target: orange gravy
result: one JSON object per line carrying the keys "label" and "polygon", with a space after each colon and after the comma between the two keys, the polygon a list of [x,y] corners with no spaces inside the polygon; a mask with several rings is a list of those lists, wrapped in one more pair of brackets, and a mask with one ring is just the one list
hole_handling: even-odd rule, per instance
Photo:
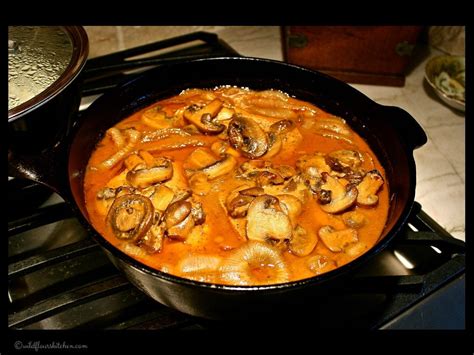
{"label": "orange gravy", "polygon": [[174,275],[206,282],[243,285],[280,283],[302,279],[326,272],[350,262],[374,246],[381,234],[387,218],[389,206],[389,189],[384,169],[366,142],[342,120],[309,103],[298,100],[278,91],[269,90],[260,92],[232,87],[220,87],[213,90],[189,89],[176,96],[158,102],[133,114],[109,129],[90,157],[85,177],[85,201],[91,223],[100,234],[116,247],[148,266]]}

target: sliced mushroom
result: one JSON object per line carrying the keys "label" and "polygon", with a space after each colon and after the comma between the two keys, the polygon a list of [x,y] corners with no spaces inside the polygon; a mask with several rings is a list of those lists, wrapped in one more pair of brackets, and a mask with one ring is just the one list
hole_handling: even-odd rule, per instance
{"label": "sliced mushroom", "polygon": [[184,220],[189,214],[190,216],[192,206],[190,202],[186,201],[178,201],[171,204],[167,209],[165,213],[164,219],[167,229],[168,229],[178,224]]}
{"label": "sliced mushroom", "polygon": [[283,184],[284,183],[284,179],[283,178],[277,171],[273,169],[268,169],[270,170],[266,170],[260,171],[257,175],[256,173],[256,178],[255,180],[258,186],[279,185]]}
{"label": "sliced mushroom", "polygon": [[229,215],[234,218],[241,218],[246,216],[247,214],[248,208],[250,204],[254,199],[254,197],[250,196],[246,196],[239,194],[237,196],[230,200],[230,201],[227,205],[227,210]]}
{"label": "sliced mushroom", "polygon": [[331,167],[327,163],[324,155],[320,153],[316,153],[314,154],[310,154],[304,155],[298,158],[296,162],[296,167],[302,172],[312,177],[321,177],[322,172],[331,173]]}
{"label": "sliced mushroom", "polygon": [[303,204],[298,198],[293,195],[289,194],[282,194],[277,196],[278,200],[279,198],[280,205],[285,212],[288,216],[293,226],[297,225],[296,224],[296,220],[301,213],[303,208]]}
{"label": "sliced mushroom", "polygon": [[211,134],[217,134],[221,132],[225,129],[225,125],[215,122],[214,118],[218,113],[222,107],[223,102],[217,99],[215,99],[205,106],[197,110],[195,110],[191,107],[184,111],[184,117],[196,126],[201,132]]}
{"label": "sliced mushroom", "polygon": [[334,151],[330,153],[326,156],[326,161],[329,166],[334,170],[340,172],[345,172],[349,170],[354,170],[360,167],[362,163],[362,157],[360,153],[356,151],[352,150],[347,150],[343,149],[345,150],[340,150]]}
{"label": "sliced mushroom", "polygon": [[241,218],[246,216],[248,208],[250,204],[256,196],[259,196],[264,194],[263,188],[254,186],[255,187],[249,187],[242,189],[241,185],[239,188],[230,193],[228,197],[227,196],[226,207],[229,215],[234,218]]}
{"label": "sliced mushroom", "polygon": [[249,196],[256,197],[264,194],[264,189],[260,187],[256,186],[248,188],[239,191],[240,194],[245,196]]}
{"label": "sliced mushroom", "polygon": [[194,204],[191,209],[191,214],[194,221],[194,224],[197,225],[203,224],[206,218],[206,215],[203,208],[201,203],[198,202]]}
{"label": "sliced mushroom", "polygon": [[275,168],[275,169],[285,181],[295,176],[296,175],[296,171],[292,166],[286,165],[280,165]]}
{"label": "sliced mushroom", "polygon": [[169,238],[181,240],[185,240],[195,225],[194,219],[192,213],[192,206],[190,202],[186,201],[178,201],[171,204],[166,211],[164,217],[166,228],[166,234]]}
{"label": "sliced mushroom", "polygon": [[285,119],[276,122],[270,126],[270,132],[276,133],[277,135],[288,132],[294,128],[295,128],[295,123],[291,120]]}
{"label": "sliced mushroom", "polygon": [[336,262],[328,257],[324,255],[316,255],[307,259],[306,264],[309,269],[310,270],[317,275],[327,272],[336,268],[337,266]]}
{"label": "sliced mushroom", "polygon": [[283,283],[289,281],[289,270],[279,250],[265,243],[250,241],[241,246],[225,259],[220,269],[222,273],[221,278],[226,283],[236,285],[262,285]]}
{"label": "sliced mushroom", "polygon": [[144,188],[160,182],[168,181],[173,175],[173,167],[170,160],[164,159],[159,162],[160,165],[155,166],[148,169],[144,169],[146,168],[129,171],[127,174],[127,179],[132,186],[138,188]]}
{"label": "sliced mushroom", "polygon": [[237,160],[230,154],[226,154],[222,159],[213,164],[202,169],[201,171],[206,174],[207,178],[210,180],[214,179],[218,177],[229,173],[235,168],[237,164]]}
{"label": "sliced mushroom", "polygon": [[318,234],[321,239],[325,245],[327,247],[333,252],[341,252],[348,246],[353,243],[358,242],[358,234],[356,230],[351,228],[346,229],[342,230],[336,230],[331,226],[326,225],[319,230]]}
{"label": "sliced mushroom", "polygon": [[105,187],[98,191],[97,195],[96,195],[98,199],[102,199],[106,200],[110,199],[115,198],[116,194],[116,189],[108,187]]}
{"label": "sliced mushroom", "polygon": [[263,130],[254,120],[243,116],[234,116],[229,124],[228,129],[229,143],[230,141],[231,146],[239,151],[245,156],[251,159],[259,158],[267,152],[268,146],[268,142],[266,133]]}
{"label": "sliced mushroom", "polygon": [[308,231],[298,224],[294,229],[292,237],[289,243],[289,250],[295,255],[301,257],[309,255],[313,251],[316,246],[318,242],[318,238],[317,234],[311,231],[312,230]]}
{"label": "sliced mushroom", "polygon": [[186,240],[187,237],[191,232],[195,225],[195,223],[191,213],[184,219],[184,220],[177,224],[167,229],[166,234],[169,238],[173,239],[182,240],[180,241]]}
{"label": "sliced mushroom", "polygon": [[357,197],[357,203],[366,206],[370,206],[374,205],[378,202],[378,198],[377,193],[378,191],[384,183],[384,179],[379,171],[375,169],[376,170],[369,171],[357,187],[359,193]]}
{"label": "sliced mushroom", "polygon": [[347,188],[345,187],[335,178],[326,173],[323,173],[322,176],[324,182],[321,186],[321,191],[330,191],[331,199],[329,203],[324,204],[320,204],[320,208],[324,211],[328,213],[336,213],[341,212],[352,206],[356,200],[358,195],[358,191],[356,187],[352,185],[348,185]]}
{"label": "sliced mushroom", "polygon": [[292,235],[292,227],[291,222],[287,214],[282,211],[278,198],[270,195],[262,195],[255,198],[249,205],[247,216],[246,235],[249,240],[274,242],[280,244],[290,239]]}
{"label": "sliced mushroom", "polygon": [[158,225],[154,224],[147,233],[136,241],[136,245],[144,248],[148,254],[153,254],[158,252],[162,249],[164,234],[165,230],[163,225]]}
{"label": "sliced mushroom", "polygon": [[344,250],[346,255],[350,256],[351,257],[356,257],[362,254],[368,250],[369,248],[366,244],[361,241],[356,242],[358,243],[354,243],[350,245]]}
{"label": "sliced mushroom", "polygon": [[260,158],[267,159],[269,159],[277,155],[280,151],[283,143],[281,137],[277,134],[270,132],[268,135],[268,148],[267,152]]}
{"label": "sliced mushroom", "polygon": [[350,211],[343,214],[342,217],[344,224],[350,228],[359,229],[365,225],[367,221],[367,219],[364,214],[358,211]]}
{"label": "sliced mushroom", "polygon": [[147,197],[137,194],[128,194],[116,198],[109,210],[107,217],[107,223],[111,226],[114,233],[117,238],[122,239],[134,240],[141,237],[146,234],[151,227],[154,214],[154,208],[151,202]]}

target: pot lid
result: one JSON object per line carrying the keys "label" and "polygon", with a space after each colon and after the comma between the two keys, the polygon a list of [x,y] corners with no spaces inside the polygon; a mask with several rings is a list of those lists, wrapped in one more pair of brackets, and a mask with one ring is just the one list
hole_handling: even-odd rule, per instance
{"label": "pot lid", "polygon": [[43,104],[56,95],[75,78],[85,63],[88,52],[88,46],[87,35],[81,27],[69,26],[8,26],[8,99],[9,121],[20,116],[34,108]]}

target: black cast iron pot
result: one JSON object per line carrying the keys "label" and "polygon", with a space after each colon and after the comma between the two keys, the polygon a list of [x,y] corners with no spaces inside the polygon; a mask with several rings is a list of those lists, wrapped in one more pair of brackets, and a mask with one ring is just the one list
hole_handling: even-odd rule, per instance
{"label": "black cast iron pot", "polygon": [[[276,310],[280,313],[291,305],[303,304],[315,296],[324,296],[328,290],[341,287],[343,281],[352,276],[355,270],[379,253],[394,239],[406,221],[414,201],[416,180],[416,174],[413,150],[426,142],[426,135],[416,121],[406,112],[398,108],[379,105],[348,85],[323,74],[280,62],[253,58],[213,58],[158,67],[102,96],[90,106],[69,137],[65,165],[58,166],[54,178],[48,177],[46,182],[62,195],[71,205],[92,236],[102,247],[110,259],[126,276],[133,284],[157,301],[188,314],[209,318],[223,319],[248,317],[252,314]],[[302,100],[308,101],[331,113],[344,118],[351,127],[367,141],[385,168],[390,192],[391,205],[387,223],[379,242],[370,250],[350,263],[325,274],[302,280],[283,284],[263,286],[228,286],[204,283],[181,278],[152,269],[123,253],[98,234],[90,224],[84,202],[83,183],[84,171],[91,153],[108,128],[134,112],[158,100],[175,95],[185,88],[212,88],[219,85],[234,85],[258,90],[279,89]]]}

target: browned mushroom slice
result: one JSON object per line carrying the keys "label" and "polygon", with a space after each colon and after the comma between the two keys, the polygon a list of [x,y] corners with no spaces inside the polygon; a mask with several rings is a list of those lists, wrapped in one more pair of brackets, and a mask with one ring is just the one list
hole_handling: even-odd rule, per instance
{"label": "browned mushroom slice", "polygon": [[281,137],[277,134],[270,132],[268,135],[268,149],[266,153],[260,158],[265,159],[269,159],[277,155],[280,151],[282,147],[282,141]]}
{"label": "browned mushroom slice", "polygon": [[356,242],[358,243],[354,243],[350,245],[344,250],[345,254],[353,258],[358,256],[362,254],[368,250],[369,248],[366,244],[361,241]]}
{"label": "browned mushroom slice", "polygon": [[153,254],[158,252],[161,250],[163,242],[164,232],[165,230],[163,225],[153,225],[147,233],[136,241],[136,245],[144,248],[148,254]]}
{"label": "browned mushroom slice", "polygon": [[255,198],[250,204],[248,209],[247,218],[246,232],[248,240],[276,242],[278,244],[290,239],[292,235],[292,227],[291,222],[287,214],[282,211],[278,198],[270,195],[262,195]]}
{"label": "browned mushroom slice", "polygon": [[292,237],[289,243],[289,249],[293,254],[301,257],[309,255],[313,251],[316,246],[318,242],[318,236],[314,233],[312,231],[308,231],[298,224],[294,229]]}
{"label": "browned mushroom slice", "polygon": [[191,231],[195,224],[191,211],[192,207],[191,203],[187,201],[178,201],[171,204],[165,212],[164,219],[167,231],[166,232],[167,236],[174,239],[184,240]]}
{"label": "browned mushroom slice", "polygon": [[344,186],[335,178],[324,172],[322,175],[324,183],[321,186],[321,191],[330,191],[331,199],[329,203],[324,204],[320,204],[320,208],[324,211],[328,213],[338,213],[343,211],[352,206],[356,200],[358,195],[358,191],[356,187],[348,184],[347,188]]}
{"label": "browned mushroom slice", "polygon": [[281,194],[276,196],[279,200],[280,204],[282,208],[286,213],[290,219],[292,225],[296,225],[296,220],[301,213],[303,208],[303,204],[302,203],[298,198],[293,195],[289,194]]}
{"label": "browned mushroom slice", "polygon": [[234,116],[229,124],[228,129],[229,142],[231,146],[241,152],[245,156],[251,159],[259,158],[267,152],[268,146],[268,142],[266,133],[263,130],[254,120],[243,116]]}
{"label": "browned mushroom slice", "polygon": [[268,169],[270,170],[266,170],[260,171],[257,175],[256,173],[256,178],[255,180],[257,184],[257,185],[265,187],[265,186],[274,185],[280,185],[284,183],[284,179],[283,178],[277,171],[273,169]]}
{"label": "browned mushroom slice", "polygon": [[346,229],[342,230],[336,230],[331,226],[324,226],[319,230],[318,234],[321,239],[325,245],[327,247],[333,252],[341,252],[349,245],[358,241],[358,234],[356,230],[351,228]]}
{"label": "browned mushroom slice", "polygon": [[222,107],[223,102],[217,99],[215,99],[205,106],[197,110],[193,110],[192,107],[188,108],[184,113],[184,117],[189,121],[195,125],[201,132],[211,134],[217,134],[221,132],[225,129],[225,125],[215,122],[214,119]]}
{"label": "browned mushroom slice", "polygon": [[336,268],[337,266],[336,262],[328,257],[324,255],[316,255],[307,259],[306,264],[309,269],[314,273],[317,275],[327,272]]}
{"label": "browned mushroom slice", "polygon": [[188,201],[178,201],[171,204],[166,210],[164,218],[166,226],[168,229],[183,221],[191,212],[192,204]]}
{"label": "browned mushroom slice", "polygon": [[384,182],[383,178],[378,170],[373,170],[368,172],[360,183],[357,187],[359,193],[357,197],[357,203],[362,205],[369,206],[375,205],[378,201],[377,191],[380,189]]}
{"label": "browned mushroom slice", "polygon": [[105,187],[98,191],[97,195],[97,199],[103,199],[107,200],[108,199],[115,198],[116,194],[116,189],[108,187]]}
{"label": "browned mushroom slice", "polygon": [[200,225],[204,223],[206,218],[206,215],[203,208],[201,203],[198,202],[194,204],[191,209],[191,214],[195,225]]}
{"label": "browned mushroom slice", "polygon": [[226,205],[227,210],[229,215],[234,218],[241,218],[246,216],[249,205],[257,195],[258,196],[265,194],[263,188],[254,186],[242,189],[241,185],[238,189],[231,192],[227,198]]}
{"label": "browned mushroom slice", "polygon": [[226,154],[222,159],[209,166],[205,167],[201,171],[206,174],[207,178],[211,180],[229,173],[235,168],[237,164],[237,160],[230,154]]}
{"label": "browned mushroom slice", "polygon": [[359,229],[365,225],[367,221],[367,219],[365,215],[358,211],[351,211],[343,214],[342,217],[344,224],[350,228]]}
{"label": "browned mushroom slice", "polygon": [[331,172],[331,167],[326,163],[325,156],[320,153],[310,154],[300,156],[296,162],[296,166],[300,171],[309,175],[313,177],[320,177],[323,172],[327,173]]}
{"label": "browned mushroom slice", "polygon": [[127,174],[127,179],[130,184],[134,187],[139,188],[144,188],[160,182],[168,181],[173,175],[173,167],[170,160],[166,159],[162,159],[158,164],[158,165],[148,169],[140,169],[129,171]]}
{"label": "browned mushroom slice", "polygon": [[232,217],[235,218],[241,218],[246,216],[247,214],[248,208],[251,202],[253,201],[254,197],[241,195],[240,194],[238,195],[232,199],[230,201],[227,205],[228,214]]}
{"label": "browned mushroom slice", "polygon": [[237,285],[259,285],[283,283],[289,281],[289,273],[288,268],[279,250],[265,243],[250,241],[233,252],[224,261],[220,269],[222,273],[222,280],[226,283]]}
{"label": "browned mushroom slice", "polygon": [[287,132],[295,128],[295,123],[291,120],[285,119],[276,122],[270,126],[270,131],[275,133],[279,135],[280,134]]}
{"label": "browned mushroom slice", "polygon": [[352,150],[339,150],[329,153],[326,157],[326,161],[329,166],[334,170],[338,172],[345,172],[356,169],[360,167],[362,163],[362,157],[360,153],[356,151]]}
{"label": "browned mushroom slice", "polygon": [[187,237],[191,232],[195,225],[194,218],[193,220],[192,214],[189,214],[184,220],[177,224],[167,229],[166,234],[169,238],[173,239],[182,240],[186,240]]}
{"label": "browned mushroom slice", "polygon": [[264,189],[260,187],[256,186],[252,187],[251,187],[241,190],[239,190],[239,193],[245,196],[249,196],[256,197],[264,194]]}
{"label": "browned mushroom slice", "polygon": [[286,165],[280,165],[275,168],[275,169],[285,181],[295,176],[296,175],[296,171],[292,166]]}
{"label": "browned mushroom slice", "polygon": [[141,237],[146,234],[151,227],[154,213],[154,208],[150,200],[144,196],[136,194],[128,194],[116,198],[109,211],[107,217],[107,222],[112,228],[112,230],[117,238],[124,239],[134,240]]}

